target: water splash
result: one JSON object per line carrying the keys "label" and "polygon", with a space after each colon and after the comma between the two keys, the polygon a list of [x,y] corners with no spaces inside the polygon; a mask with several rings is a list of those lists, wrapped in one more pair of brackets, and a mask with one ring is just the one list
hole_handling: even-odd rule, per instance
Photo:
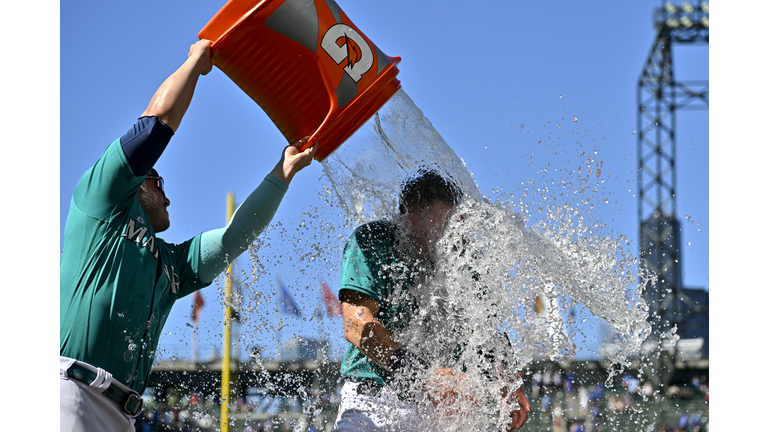
{"label": "water splash", "polygon": [[[629,355],[640,351],[642,343],[649,334],[648,309],[641,292],[653,281],[652,275],[624,247],[629,244],[626,237],[603,234],[604,227],[587,222],[584,212],[567,203],[544,208],[540,220],[532,222],[520,201],[507,194],[492,202],[483,196],[463,162],[437,132],[404,91],[400,89],[391,100],[348,141],[322,163],[332,193],[347,216],[347,229],[378,219],[396,219],[397,197],[401,183],[423,166],[453,180],[464,192],[465,200],[453,209],[438,244],[436,270],[421,292],[421,313],[399,337],[437,366],[465,365],[469,382],[464,383],[473,394],[482,395],[481,410],[473,400],[458,404],[459,414],[438,413],[429,417],[430,427],[442,430],[488,430],[504,423],[507,412],[518,408],[514,402],[499,409],[500,388],[517,389],[522,383],[516,372],[533,359],[563,360],[574,356],[577,350],[572,331],[563,316],[570,306],[581,305],[613,328],[622,349],[612,354],[611,361],[623,364]],[[493,351],[497,361],[490,365],[482,351]],[[465,346],[461,356],[456,360],[453,349],[458,344]]]}
{"label": "water splash", "polygon": [[[232,304],[240,313],[240,325],[245,331],[233,337],[249,347],[264,343],[259,339],[267,334],[278,344],[291,335],[269,298],[281,269],[291,269],[290,276],[282,275],[290,290],[305,280],[315,280],[317,271],[330,278],[337,275],[344,245],[353,228],[376,219],[398,219],[398,196],[401,183],[424,166],[452,179],[462,190],[466,199],[451,212],[438,246],[436,270],[420,292],[421,314],[413,319],[411,327],[397,336],[436,366],[463,367],[469,380],[461,385],[478,398],[454,404],[455,413],[433,408],[425,393],[420,396],[425,412],[430,412],[424,430],[502,430],[509,413],[518,407],[514,402],[499,404],[503,387],[512,392],[523,382],[516,373],[534,359],[566,360],[585,348],[577,335],[582,330],[567,315],[575,306],[586,310],[613,330],[612,341],[618,349],[605,355],[608,360],[620,364],[639,350],[651,327],[646,323],[648,312],[641,293],[654,279],[627,249],[628,238],[607,232],[604,226],[594,223],[589,211],[605,197],[594,197],[605,178],[595,157],[582,152],[584,163],[576,170],[551,162],[543,171],[566,173],[558,184],[525,179],[523,194],[502,193],[493,201],[483,195],[466,166],[402,89],[343,145],[323,162],[323,205],[307,209],[297,224],[275,221],[248,250],[249,265],[239,266],[233,275],[234,289]],[[305,416],[320,418],[321,405],[308,394],[303,394]],[[268,352],[250,356],[258,369],[266,371]],[[267,391],[287,397],[281,383],[271,383],[265,378]],[[304,290],[307,303],[316,303],[317,287],[312,284]],[[340,337],[340,327],[330,335],[318,325],[318,340]],[[580,202],[570,204],[561,191],[567,191]],[[455,357],[451,347],[465,346],[460,356]],[[312,320],[311,309],[296,321]],[[284,244],[294,245],[290,251],[275,246]],[[496,361],[489,364],[487,353],[492,352]]]}
{"label": "water splash", "polygon": [[340,204],[353,223],[358,225],[372,220],[394,216],[401,181],[414,173],[421,167],[435,170],[446,176],[451,177],[470,199],[481,200],[482,194],[461,160],[432,126],[430,122],[416,106],[403,90],[399,90],[388,102],[343,145],[323,161],[323,170]]}

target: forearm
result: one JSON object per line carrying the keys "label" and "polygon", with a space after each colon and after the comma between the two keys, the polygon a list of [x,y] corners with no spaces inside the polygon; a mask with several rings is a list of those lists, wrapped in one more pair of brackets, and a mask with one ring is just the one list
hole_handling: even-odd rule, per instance
{"label": "forearm", "polygon": [[420,356],[414,354],[394,340],[392,333],[378,321],[373,321],[357,326],[360,330],[354,332],[353,343],[370,361],[390,371],[394,374],[407,377],[406,379],[415,379],[428,369],[428,362]]}
{"label": "forearm", "polygon": [[395,341],[391,332],[379,322],[368,322],[363,325],[360,332],[355,345],[367,358],[383,368],[390,369],[390,364],[393,354],[401,345]]}
{"label": "forearm", "polygon": [[232,262],[243,253],[262,231],[268,226],[275,214],[287,189],[287,185],[269,175],[264,180],[237,209],[226,227],[203,233],[201,240],[200,269],[200,279],[207,284],[214,280]]}
{"label": "forearm", "polygon": [[394,339],[392,334],[376,317],[379,311],[380,306],[373,298],[351,290],[342,290],[340,294],[344,321],[344,338],[351,343],[372,362],[386,369],[390,369],[390,362],[392,355],[400,346]]}

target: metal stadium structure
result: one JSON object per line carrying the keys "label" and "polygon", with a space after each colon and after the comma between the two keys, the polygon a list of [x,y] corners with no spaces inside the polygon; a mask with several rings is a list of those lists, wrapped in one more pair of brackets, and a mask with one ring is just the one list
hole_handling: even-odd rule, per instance
{"label": "metal stadium structure", "polygon": [[702,354],[708,357],[709,323],[708,292],[701,289],[684,288],[682,279],[681,251],[681,227],[677,217],[676,138],[676,113],[685,110],[709,110],[709,80],[681,81],[675,76],[672,49],[675,44],[709,44],[709,2],[703,1],[693,4],[687,1],[679,5],[667,2],[654,11],[653,18],[656,35],[639,79],[637,91],[638,104],[637,119],[638,141],[638,206],[640,229],[640,255],[658,278],[656,285],[646,293],[646,297],[653,319],[654,333],[657,338],[663,333],[674,329],[681,338],[704,338]]}

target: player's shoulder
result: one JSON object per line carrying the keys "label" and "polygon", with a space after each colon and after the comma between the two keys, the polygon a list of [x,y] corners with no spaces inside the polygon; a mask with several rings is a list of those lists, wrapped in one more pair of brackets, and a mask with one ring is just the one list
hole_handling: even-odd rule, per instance
{"label": "player's shoulder", "polygon": [[377,254],[388,253],[392,250],[393,246],[397,244],[397,240],[395,224],[389,221],[384,221],[380,220],[367,223],[358,227],[351,235],[345,247],[345,253],[354,250],[359,250],[364,254],[368,254],[373,253]]}
{"label": "player's shoulder", "polygon": [[389,241],[394,239],[396,228],[394,222],[386,220],[379,220],[367,223],[356,228],[352,236],[358,241],[365,240],[380,240]]}

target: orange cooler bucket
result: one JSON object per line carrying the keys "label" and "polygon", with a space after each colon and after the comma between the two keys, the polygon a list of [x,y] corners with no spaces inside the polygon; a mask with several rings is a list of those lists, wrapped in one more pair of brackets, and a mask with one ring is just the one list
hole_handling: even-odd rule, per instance
{"label": "orange cooler bucket", "polygon": [[365,36],[349,19],[333,0],[230,0],[199,33],[199,38],[211,40],[215,66],[219,68],[263,109],[291,144],[306,136],[311,137],[304,149],[317,141],[319,145],[315,158],[321,161],[340,145],[379,109],[401,86],[397,78],[399,57],[388,57]]}

